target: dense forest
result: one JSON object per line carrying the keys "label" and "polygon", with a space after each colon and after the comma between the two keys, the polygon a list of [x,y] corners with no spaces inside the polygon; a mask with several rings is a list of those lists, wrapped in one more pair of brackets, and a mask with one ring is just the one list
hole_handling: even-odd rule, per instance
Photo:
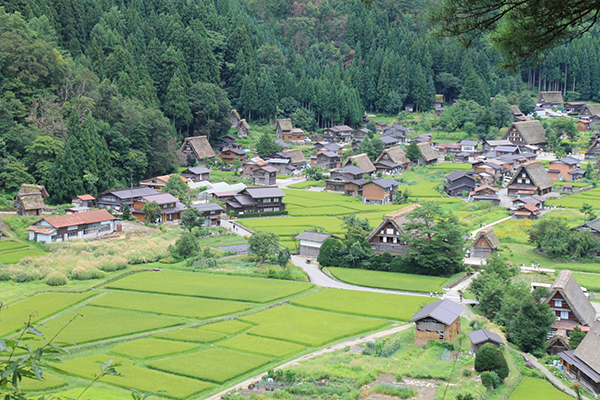
{"label": "dense forest", "polygon": [[[447,129],[462,129],[466,121],[482,125],[493,125],[489,98],[505,96],[513,105],[523,99],[524,90],[563,90],[568,98],[600,101],[600,42],[596,30],[570,44],[551,51],[538,65],[525,65],[518,71],[500,70],[501,56],[483,42],[466,49],[453,40],[431,38],[425,16],[428,0],[410,1],[316,0],[308,3],[290,0],[0,0],[0,190],[13,191],[26,181],[46,185],[55,203],[64,202],[83,192],[95,194],[112,187],[125,187],[146,177],[173,172],[177,164],[176,150],[185,136],[208,135],[212,142],[226,134],[231,126],[227,116],[232,107],[248,120],[263,124],[279,116],[291,117],[297,126],[309,130],[340,124],[358,126],[365,111],[396,113],[407,103],[413,103],[420,111],[428,111],[436,93],[443,93],[446,99],[465,99],[454,111],[452,106],[440,121]],[[462,113],[474,114],[471,119],[457,116]]]}

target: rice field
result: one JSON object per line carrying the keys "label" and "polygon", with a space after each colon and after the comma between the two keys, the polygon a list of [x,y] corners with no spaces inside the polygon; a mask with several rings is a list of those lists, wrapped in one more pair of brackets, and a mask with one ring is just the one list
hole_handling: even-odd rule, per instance
{"label": "rice field", "polygon": [[542,379],[528,377],[524,377],[522,381],[508,400],[536,400],[540,399],[549,400],[572,400],[573,398],[555,388],[549,383]]}
{"label": "rice field", "polygon": [[291,301],[290,304],[297,306],[329,311],[363,316],[396,320],[407,321],[424,306],[437,300],[437,298],[380,293],[365,292],[326,288],[316,293],[313,293]]}
{"label": "rice field", "polygon": [[29,246],[26,245],[15,241],[5,240],[1,240],[0,243],[0,252],[4,252],[5,251],[19,249],[24,248]]}
{"label": "rice field", "polygon": [[126,357],[140,359],[145,359],[171,355],[199,349],[199,346],[189,343],[151,338],[145,338],[124,343],[115,347],[110,350],[110,353]]}
{"label": "rice field", "polygon": [[24,391],[28,392],[33,391],[33,392],[49,390],[60,388],[69,384],[67,381],[54,375],[43,373],[43,379],[39,380],[30,378],[24,378],[21,382],[21,386]]}
{"label": "rice field", "polygon": [[562,208],[574,208],[579,209],[585,203],[591,204],[595,210],[600,210],[600,188],[596,188],[591,190],[554,200],[548,201],[547,204],[550,205],[556,205]]}
{"label": "rice field", "polygon": [[247,335],[239,335],[229,340],[219,343],[219,347],[251,353],[257,354],[269,357],[280,358],[304,351],[304,346],[293,343],[277,340],[256,336]]}
{"label": "rice field", "polygon": [[428,293],[434,291],[440,291],[447,279],[442,277],[419,275],[402,273],[342,268],[332,267],[328,270],[334,277],[340,281],[356,285],[377,288]]}
{"label": "rice field", "polygon": [[210,343],[215,342],[222,339],[226,337],[227,335],[223,333],[203,330],[196,328],[186,328],[157,334],[153,336],[158,338],[181,341],[185,342],[204,343]]}
{"label": "rice field", "polygon": [[246,330],[253,325],[237,320],[229,320],[225,321],[216,323],[202,326],[200,329],[214,332],[218,332],[226,334],[238,334]]}
{"label": "rice field", "polygon": [[23,250],[9,251],[0,253],[0,263],[7,264],[15,264],[19,263],[23,259],[29,257],[37,257],[45,255],[46,253],[42,251],[30,248]]}

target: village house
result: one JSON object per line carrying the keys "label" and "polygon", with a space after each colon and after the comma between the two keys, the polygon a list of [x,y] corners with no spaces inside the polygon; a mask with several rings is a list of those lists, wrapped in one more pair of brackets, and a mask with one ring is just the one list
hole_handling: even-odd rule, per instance
{"label": "village house", "polygon": [[517,198],[513,202],[513,209],[517,210],[527,205],[533,205],[539,209],[543,208],[546,198],[542,196],[536,195],[530,196],[525,196]]}
{"label": "village house", "polygon": [[389,136],[381,136],[380,139],[383,142],[385,150],[386,149],[388,149],[397,145],[400,143],[399,139]]}
{"label": "village house", "polygon": [[470,352],[476,354],[481,347],[486,343],[490,343],[495,346],[498,347],[505,344],[501,337],[497,334],[489,331],[485,329],[480,329],[472,332],[468,335],[471,342]]}
{"label": "village house", "polygon": [[17,215],[26,216],[37,216],[41,215],[45,209],[45,198],[50,197],[44,186],[29,184],[22,184],[18,192],[15,197],[14,206],[15,206]]}
{"label": "village house", "polygon": [[506,155],[510,155],[521,154],[521,150],[518,146],[510,145],[508,146],[498,146],[492,151],[495,153],[495,157]]}
{"label": "village house", "polygon": [[533,145],[543,149],[548,145],[548,139],[547,141],[545,130],[539,120],[532,120],[528,121],[512,123],[502,137],[503,140],[509,140],[514,145],[522,148],[528,145]]}
{"label": "village house", "polygon": [[466,309],[463,305],[454,302],[448,299],[444,299],[427,305],[416,314],[409,322],[415,322],[416,327],[414,344],[418,346],[426,345],[429,340],[454,342],[461,333],[460,316]]}
{"label": "village house", "polygon": [[237,143],[237,138],[231,135],[227,135],[223,137],[218,139],[213,143],[212,147],[218,151],[221,151],[225,149],[232,148],[241,149],[242,145],[239,143]]}
{"label": "village house", "polygon": [[365,171],[352,165],[348,165],[331,171],[330,178],[326,182],[326,190],[329,191],[343,192],[345,195],[354,197],[362,195],[362,187],[364,184],[363,176],[366,174]]}
{"label": "village house", "polygon": [[276,176],[278,172],[277,168],[270,165],[266,165],[254,170],[252,174],[252,184],[260,186],[271,186],[276,184]]}
{"label": "village house", "polygon": [[410,160],[406,157],[406,153],[401,147],[397,146],[389,149],[385,149],[373,164],[377,171],[389,174],[394,174],[406,170],[410,165]]}
{"label": "village house", "polygon": [[421,152],[421,154],[418,160],[418,165],[432,165],[436,163],[440,154],[428,143],[419,143],[418,146]]}
{"label": "village house", "polygon": [[524,117],[524,115],[520,109],[517,105],[511,105],[511,115],[513,119],[513,122],[518,122],[522,120],[522,117]]}
{"label": "village house", "polygon": [[386,122],[380,121],[375,123],[376,127],[377,134],[378,133],[382,133],[383,131],[388,125]]}
{"label": "village house", "polygon": [[353,129],[349,126],[345,125],[341,125],[339,126],[335,126],[328,128],[326,128],[323,132],[324,137],[326,137],[331,140],[339,139],[345,141],[352,141],[352,135]]}
{"label": "village house", "polygon": [[596,321],[577,348],[573,350],[568,350],[558,354],[562,361],[564,371],[570,379],[576,380],[597,396],[600,395],[600,353],[598,350],[600,347],[600,322]]}
{"label": "village house", "polygon": [[237,128],[241,119],[239,114],[237,110],[236,109],[232,109],[229,115],[230,121],[232,125],[231,127],[233,128]]}
{"label": "village house", "polygon": [[577,326],[584,331],[588,331],[593,323],[596,319],[596,311],[577,282],[570,270],[562,270],[557,278],[552,284],[549,290],[550,294],[545,300],[554,314],[556,319],[552,327],[553,331],[560,330],[571,331]]}
{"label": "village house", "polygon": [[192,158],[197,162],[202,163],[205,159],[217,157],[213,149],[208,140],[207,136],[197,136],[195,137],[191,137],[185,138],[183,143],[179,151],[189,159]]}
{"label": "village house", "polygon": [[413,113],[415,110],[415,105],[412,103],[407,103],[409,104],[404,104],[404,111],[408,112],[409,113]]}
{"label": "village house", "polygon": [[491,256],[495,252],[496,252],[501,243],[497,236],[495,234],[492,227],[488,227],[479,231],[478,235],[473,242],[470,247],[470,256],[473,258],[487,258]]}
{"label": "village house", "polygon": [[0,221],[0,238],[2,237],[3,233],[7,231],[5,223],[4,223],[1,218]]}
{"label": "village house", "polygon": [[317,154],[316,159],[317,165],[323,168],[328,169],[333,169],[341,167],[341,158],[338,153],[333,152],[329,151],[325,151]]}
{"label": "village house", "polygon": [[477,147],[479,143],[476,141],[467,139],[463,139],[459,143],[461,147],[461,152],[468,152],[472,153],[476,151],[477,151]]}
{"label": "village house", "polygon": [[600,218],[595,219],[576,226],[570,229],[579,231],[582,230],[589,230],[593,236],[598,237],[596,238],[600,239]]}
{"label": "village house", "polygon": [[93,208],[96,198],[88,194],[83,194],[85,195],[79,195],[75,197],[72,201],[72,204],[77,208]]}
{"label": "village house", "polygon": [[346,161],[344,165],[346,166],[351,165],[355,165],[369,175],[377,171],[376,169],[366,153],[361,153],[361,154],[350,156]]}
{"label": "village house", "polygon": [[442,144],[437,144],[436,143],[435,148],[440,154],[447,155],[453,155],[457,154],[461,152],[461,145],[458,143],[440,143]]}
{"label": "village house", "polygon": [[269,164],[266,161],[259,157],[254,157],[249,160],[245,161],[242,165],[242,170],[240,175],[243,177],[250,176],[254,175],[254,171]]}
{"label": "village house", "polygon": [[276,169],[278,174],[287,175],[292,175],[296,171],[296,167],[292,163],[291,158],[285,154],[279,153],[279,157],[270,157],[265,160],[268,164]]}
{"label": "village house", "polygon": [[328,233],[315,232],[311,231],[305,231],[300,234],[293,239],[300,240],[299,253],[300,256],[309,257],[318,257],[320,250],[322,245],[327,239],[332,237],[337,239],[338,237]]}
{"label": "village house", "polygon": [[241,149],[235,148],[227,148],[222,150],[220,154],[220,159],[228,164],[232,164],[235,160],[239,160],[242,164],[247,158],[246,152]]}
{"label": "village house", "polygon": [[[170,175],[159,176],[147,179],[140,181],[140,186],[147,187],[156,191],[161,192],[164,187],[165,187],[167,183],[174,174]],[[180,176],[184,183],[190,182],[188,178]]]}
{"label": "village house", "polygon": [[368,204],[392,204],[395,198],[399,183],[396,180],[388,178],[381,178],[368,182],[363,185],[363,203]]}
{"label": "village house", "polygon": [[554,184],[552,180],[544,168],[543,164],[539,161],[533,161],[521,165],[507,186],[509,196],[522,195],[532,195],[534,194],[543,195],[551,192]]}
{"label": "village house", "polygon": [[187,178],[190,182],[210,181],[210,174],[212,170],[203,166],[198,166],[196,167],[190,167],[185,170],[181,173],[181,177]]}
{"label": "village house", "polygon": [[236,126],[237,132],[237,134],[238,138],[242,138],[248,136],[249,132],[250,126],[246,120],[247,119],[241,119],[237,127]]}
{"label": "village house", "polygon": [[503,182],[504,176],[508,176],[511,172],[510,168],[499,160],[493,159],[491,160],[483,161],[479,161],[472,164],[473,177],[477,180],[482,183],[493,184],[497,182]]}
{"label": "village house", "polygon": [[280,139],[276,139],[275,142],[277,144],[283,148],[284,149],[286,149],[290,147],[290,145],[286,142]]}
{"label": "village house", "polygon": [[140,196],[134,199],[131,214],[141,222],[144,222],[145,216],[143,209],[146,204],[152,202],[156,202],[161,210],[161,215],[157,221],[151,221],[154,222],[159,222],[176,221],[181,219],[181,213],[188,208],[183,204],[174,196],[169,193],[158,193],[154,192],[154,194]]}
{"label": "village house", "polygon": [[596,124],[600,123],[600,104],[585,104],[583,108],[579,115],[580,119],[588,121],[590,125]]}
{"label": "village house", "polygon": [[87,239],[94,238],[109,234],[121,230],[121,221],[116,218],[105,210],[96,210],[92,211],[48,217],[38,221],[28,228],[30,241],[50,243],[55,242],[61,242],[76,239]]}
{"label": "village house", "polygon": [[409,128],[399,124],[394,124],[383,129],[383,135],[392,137],[398,139],[400,143],[405,143],[410,130]]}
{"label": "village house", "polygon": [[580,161],[574,157],[568,156],[551,162],[549,163],[548,174],[552,180],[557,180],[575,181],[584,177],[586,172],[580,169]]}
{"label": "village house", "polygon": [[543,108],[563,108],[564,103],[561,91],[541,91],[537,100],[536,105],[537,105]]}
{"label": "village house", "polygon": [[469,193],[469,197],[468,201],[470,202],[487,201],[491,202],[495,206],[500,206],[500,199],[498,193],[500,190],[486,184],[478,186],[475,190]]}
{"label": "village house", "polygon": [[263,187],[253,187],[247,188],[235,196],[233,200],[228,201],[226,204],[226,209],[229,215],[232,211],[236,214],[274,212],[285,211],[286,204],[281,200],[286,196],[277,186],[267,186]]}
{"label": "village house", "polygon": [[287,136],[289,137],[292,133],[293,126],[290,118],[285,118],[287,119],[277,119],[276,122],[275,126],[276,130],[276,136],[277,138],[283,140],[287,140],[283,137]]}
{"label": "village house", "polygon": [[512,142],[509,140],[503,139],[505,140],[487,140],[483,141],[482,146],[483,151],[486,152],[493,151],[496,147],[501,146],[513,146]]}
{"label": "village house", "polygon": [[444,190],[449,196],[454,197],[466,197],[466,195],[475,189],[476,185],[475,179],[470,172],[466,173],[462,171],[456,171],[446,176],[447,182],[444,183]]}
{"label": "village house", "polygon": [[385,215],[382,221],[370,234],[366,239],[370,244],[373,252],[377,254],[382,254],[387,251],[394,256],[399,256],[406,253],[408,246],[404,238],[403,225],[408,222],[407,215],[421,205],[413,204],[409,206]]}
{"label": "village house", "polygon": [[225,210],[217,203],[209,202],[210,203],[198,204],[193,204],[190,206],[198,210],[202,215],[205,219],[205,226],[209,227],[212,226],[220,226],[221,222],[221,212]]}
{"label": "village house", "polygon": [[588,160],[600,160],[600,140],[598,139],[594,139],[596,140],[593,140],[585,154],[585,159]]}
{"label": "village house", "polygon": [[149,187],[139,186],[126,189],[113,190],[105,192],[99,195],[97,202],[97,206],[100,208],[109,208],[114,211],[120,213],[123,211],[123,206],[127,204],[131,206],[134,199],[146,195],[155,195],[157,192]]}
{"label": "village house", "polygon": [[517,209],[513,214],[514,219],[527,219],[534,220],[539,218],[540,214],[540,210],[537,206],[530,204],[524,204]]}
{"label": "village house", "polygon": [[286,149],[281,152],[289,156],[291,160],[291,164],[297,168],[298,169],[302,169],[307,165],[307,161],[306,158],[303,153],[302,150],[298,149]]}
{"label": "village house", "polygon": [[573,113],[580,114],[583,110],[583,109],[586,104],[583,102],[568,102],[564,103],[564,112],[567,113]]}
{"label": "village house", "polygon": [[590,130],[590,121],[585,119],[579,119],[581,120],[577,121],[576,126],[577,131],[582,132],[586,132]]}
{"label": "village house", "polygon": [[434,109],[435,114],[438,118],[442,115],[440,114],[445,110],[444,103],[444,95],[442,94],[436,94],[435,96],[435,100],[432,105],[433,110]]}
{"label": "village house", "polygon": [[339,144],[335,143],[331,143],[325,142],[314,147],[316,148],[318,153],[321,152],[326,152],[328,151],[336,153],[340,157],[342,157],[343,153],[343,146]]}

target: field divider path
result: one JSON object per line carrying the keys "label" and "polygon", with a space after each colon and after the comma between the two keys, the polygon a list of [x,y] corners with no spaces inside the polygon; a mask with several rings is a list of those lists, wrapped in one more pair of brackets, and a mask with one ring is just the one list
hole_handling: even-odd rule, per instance
{"label": "field divider path", "polygon": [[[408,324],[362,336],[335,344],[315,351],[289,361],[272,369],[276,370],[288,367],[300,362],[305,361],[318,356],[346,348],[356,346],[364,342],[369,339],[376,339],[398,333],[408,329],[414,326],[414,323]],[[220,400],[221,396],[233,390],[245,387],[261,379],[268,371],[265,371],[237,384],[231,386],[224,390],[203,400]]]}

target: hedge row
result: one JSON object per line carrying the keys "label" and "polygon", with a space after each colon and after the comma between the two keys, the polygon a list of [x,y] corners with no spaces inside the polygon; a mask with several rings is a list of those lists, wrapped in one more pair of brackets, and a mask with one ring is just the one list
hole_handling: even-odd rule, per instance
{"label": "hedge row", "polygon": [[275,216],[288,215],[288,211],[286,210],[284,211],[265,212],[259,213],[247,213],[236,215],[236,217],[241,219],[244,218],[252,218],[268,216]]}

